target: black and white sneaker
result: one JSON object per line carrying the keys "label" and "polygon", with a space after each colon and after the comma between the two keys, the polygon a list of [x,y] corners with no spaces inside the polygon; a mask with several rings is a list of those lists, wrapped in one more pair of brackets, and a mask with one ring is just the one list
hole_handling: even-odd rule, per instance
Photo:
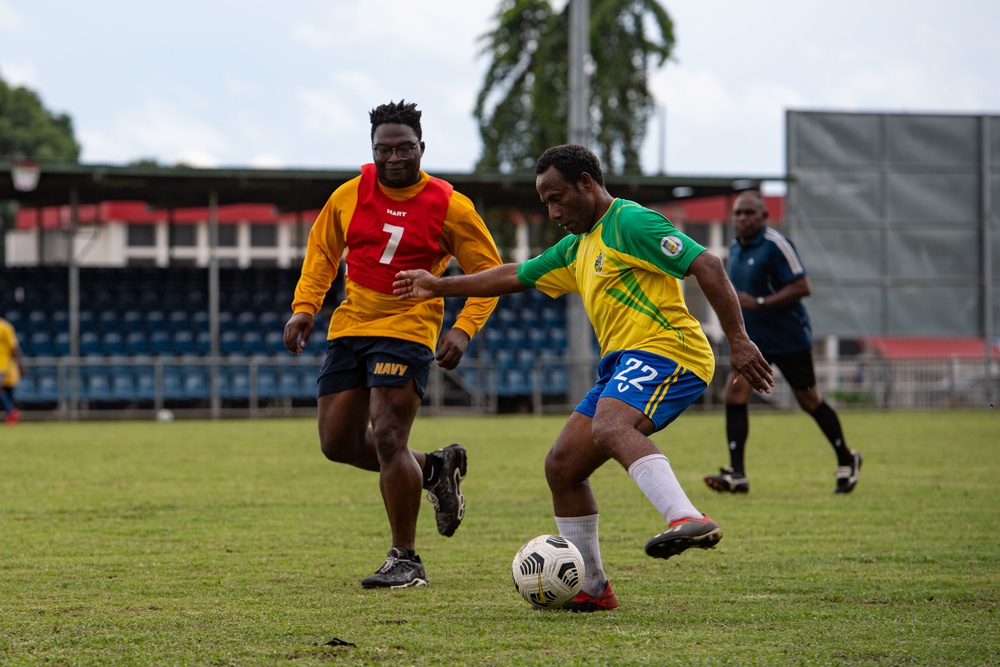
{"label": "black and white sneaker", "polygon": [[851,492],[857,483],[862,462],[862,456],[857,452],[852,450],[852,455],[853,459],[851,465],[843,466],[839,466],[836,471],[836,480],[835,493],[847,493]]}
{"label": "black and white sneaker", "polygon": [[393,547],[388,552],[386,561],[374,574],[361,580],[362,587],[367,589],[374,588],[394,588],[424,587],[429,583],[422,563],[419,556],[414,555],[411,559],[402,548]]}
{"label": "black and white sneaker", "polygon": [[722,467],[719,475],[713,475],[704,477],[704,482],[711,488],[719,492],[740,493],[749,493],[749,481],[746,475],[741,472],[735,472],[733,468],[729,467]]}
{"label": "black and white sneaker", "polygon": [[444,448],[426,454],[427,460],[425,464],[425,487],[428,498],[435,508],[437,528],[440,534],[447,537],[453,536],[464,516],[465,500],[459,485],[466,475],[467,467],[467,456],[465,448],[459,444],[452,444]]}

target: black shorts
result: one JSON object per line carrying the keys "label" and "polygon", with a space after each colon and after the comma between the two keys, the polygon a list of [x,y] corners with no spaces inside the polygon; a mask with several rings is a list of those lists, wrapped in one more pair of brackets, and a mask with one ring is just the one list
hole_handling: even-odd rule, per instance
{"label": "black shorts", "polygon": [[405,386],[413,379],[418,395],[423,399],[434,354],[431,349],[418,343],[385,337],[342,337],[329,341],[325,361],[317,379],[319,397],[360,387],[391,386]]}
{"label": "black shorts", "polygon": [[789,354],[762,354],[769,363],[776,366],[794,391],[804,391],[810,389],[816,385],[816,379],[811,349],[801,351]]}

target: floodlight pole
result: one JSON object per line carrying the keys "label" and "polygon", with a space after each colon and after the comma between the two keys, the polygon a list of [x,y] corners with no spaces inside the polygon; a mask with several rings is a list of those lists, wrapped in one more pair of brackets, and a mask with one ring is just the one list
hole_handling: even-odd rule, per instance
{"label": "floodlight pole", "polygon": [[[590,114],[590,91],[589,0],[569,0],[569,80],[568,135],[569,143],[587,146],[591,145]],[[593,330],[579,294],[568,294],[567,317],[569,353],[571,361],[569,371],[569,399],[574,403],[582,398],[594,384],[593,370],[594,354],[592,347]]]}
{"label": "floodlight pole", "polygon": [[220,298],[218,244],[218,192],[213,188],[209,193],[208,211],[209,279],[209,301],[210,355],[212,362],[210,368],[210,385],[211,417],[218,419],[221,413],[221,403],[219,395],[220,323]]}

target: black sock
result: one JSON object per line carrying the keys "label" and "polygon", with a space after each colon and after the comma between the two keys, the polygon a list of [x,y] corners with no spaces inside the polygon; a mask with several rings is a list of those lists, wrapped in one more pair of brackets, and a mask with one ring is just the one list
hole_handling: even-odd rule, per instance
{"label": "black sock", "polygon": [[829,441],[835,452],[839,465],[853,465],[853,457],[845,442],[840,422],[836,412],[823,400],[817,409],[811,414]]}
{"label": "black sock", "polygon": [[730,464],[735,473],[745,474],[744,459],[745,447],[749,431],[748,408],[747,404],[726,404],[726,430],[730,459]]}

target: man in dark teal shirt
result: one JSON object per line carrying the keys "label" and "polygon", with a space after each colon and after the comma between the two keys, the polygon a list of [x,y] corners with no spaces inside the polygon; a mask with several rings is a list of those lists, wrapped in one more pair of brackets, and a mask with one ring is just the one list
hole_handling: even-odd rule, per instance
{"label": "man in dark teal shirt", "polygon": [[[740,302],[747,333],[770,364],[777,367],[791,387],[799,406],[814,418],[833,448],[838,460],[835,493],[850,493],[857,482],[862,460],[861,455],[846,446],[838,415],[817,390],[812,354],[812,335],[809,316],[801,300],[812,292],[808,276],[791,242],[766,224],[767,214],[763,198],[758,192],[749,191],[740,194],[735,201],[733,214],[736,236],[731,245],[728,272]],[[738,374],[731,371],[726,384],[726,427],[731,466],[722,468],[719,474],[704,477],[706,484],[719,492],[744,493],[750,491],[744,463],[745,446],[749,430],[748,402],[753,389]]]}

